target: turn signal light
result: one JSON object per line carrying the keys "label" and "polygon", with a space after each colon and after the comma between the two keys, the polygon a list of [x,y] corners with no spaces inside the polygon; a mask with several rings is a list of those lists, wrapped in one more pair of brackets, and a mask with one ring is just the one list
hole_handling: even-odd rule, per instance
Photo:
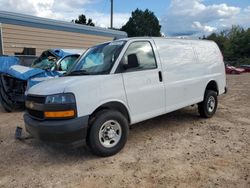
{"label": "turn signal light", "polygon": [[45,119],[46,118],[65,118],[74,117],[75,115],[75,111],[73,110],[69,110],[65,111],[60,111],[44,112]]}

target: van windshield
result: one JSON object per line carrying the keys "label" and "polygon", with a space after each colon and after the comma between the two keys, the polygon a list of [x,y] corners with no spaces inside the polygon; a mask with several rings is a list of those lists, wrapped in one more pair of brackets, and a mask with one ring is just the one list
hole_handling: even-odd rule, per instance
{"label": "van windshield", "polygon": [[66,74],[67,75],[80,75],[105,74],[109,74],[124,45],[127,42],[123,41],[115,41],[107,43],[106,43],[96,46],[93,47],[87,50],[72,67]]}

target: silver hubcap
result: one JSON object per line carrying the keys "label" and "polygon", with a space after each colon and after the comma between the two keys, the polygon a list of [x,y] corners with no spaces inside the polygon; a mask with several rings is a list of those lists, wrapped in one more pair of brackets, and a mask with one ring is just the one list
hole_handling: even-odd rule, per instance
{"label": "silver hubcap", "polygon": [[103,147],[110,148],[115,146],[120,141],[122,133],[121,127],[119,123],[117,121],[113,120],[108,120],[110,121],[106,121],[101,127],[99,131],[99,140]]}
{"label": "silver hubcap", "polygon": [[212,96],[210,96],[207,103],[208,110],[210,113],[213,112],[213,111],[215,107],[215,98]]}

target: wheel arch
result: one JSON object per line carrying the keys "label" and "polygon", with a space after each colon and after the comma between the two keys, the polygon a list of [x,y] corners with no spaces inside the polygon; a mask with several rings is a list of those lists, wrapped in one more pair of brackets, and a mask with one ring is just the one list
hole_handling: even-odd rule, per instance
{"label": "wheel arch", "polygon": [[208,90],[212,90],[216,92],[218,96],[219,92],[218,85],[216,81],[215,80],[211,80],[207,83],[204,93],[205,96],[205,92]]}
{"label": "wheel arch", "polygon": [[105,102],[100,105],[96,108],[95,109],[91,114],[89,120],[89,121],[93,120],[94,117],[96,113],[97,113],[102,110],[114,110],[118,111],[125,116],[125,117],[128,121],[129,125],[131,123],[131,119],[130,114],[128,108],[123,102],[119,101],[107,101],[109,102]]}

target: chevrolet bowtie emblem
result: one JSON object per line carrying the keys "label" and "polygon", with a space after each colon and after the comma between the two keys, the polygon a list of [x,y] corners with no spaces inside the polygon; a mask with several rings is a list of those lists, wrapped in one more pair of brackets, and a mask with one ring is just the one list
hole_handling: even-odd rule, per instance
{"label": "chevrolet bowtie emblem", "polygon": [[27,101],[26,104],[27,107],[31,109],[35,108],[34,107],[34,103],[29,101]]}

